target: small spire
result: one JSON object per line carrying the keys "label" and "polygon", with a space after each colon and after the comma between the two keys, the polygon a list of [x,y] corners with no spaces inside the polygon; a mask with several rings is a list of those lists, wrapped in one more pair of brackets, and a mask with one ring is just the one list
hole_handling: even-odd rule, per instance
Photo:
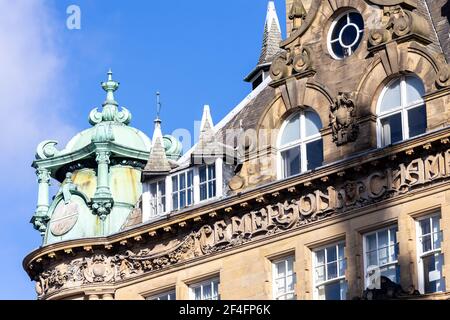
{"label": "small spire", "polygon": [[204,105],[204,108],[201,122],[200,131],[203,132],[206,130],[212,129],[213,127],[213,123],[210,110],[210,106],[208,105]]}
{"label": "small spire", "polygon": [[262,64],[266,63],[271,62],[276,54],[281,50],[279,46],[282,39],[281,29],[278,17],[276,10],[274,1],[269,1],[268,5],[263,38],[263,45],[260,58],[258,64]]}
{"label": "small spire", "polygon": [[144,170],[144,175],[160,175],[167,174],[171,169],[170,163],[168,161],[166,154],[164,145],[164,141],[161,128],[160,110],[161,110],[160,94],[158,91],[156,94],[156,98],[157,116],[154,122],[155,125],[152,140],[152,148],[150,152],[150,156],[146,166]]}
{"label": "small spire", "polygon": [[258,79],[261,74],[263,75],[263,81],[265,77],[265,73],[269,71],[271,63],[278,54],[283,51],[280,47],[280,43],[282,42],[282,36],[280,24],[276,10],[274,1],[269,1],[268,3],[267,12],[264,29],[263,40],[260,56],[256,67],[245,77],[244,81],[249,82],[253,82],[254,89],[260,82],[256,83],[255,79]]}

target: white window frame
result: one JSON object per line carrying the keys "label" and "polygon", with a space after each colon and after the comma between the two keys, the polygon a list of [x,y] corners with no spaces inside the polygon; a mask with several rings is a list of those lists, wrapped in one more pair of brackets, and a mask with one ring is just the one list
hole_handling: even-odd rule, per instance
{"label": "white window frame", "polygon": [[[289,256],[285,256],[284,258],[280,258],[272,261],[272,292],[274,300],[286,300],[279,298],[285,297],[289,295],[293,295],[293,299],[289,300],[297,300],[296,292],[296,288],[297,282],[295,268],[295,258],[294,254]],[[286,272],[284,276],[285,284],[287,283],[287,277],[292,275],[294,284],[292,291],[287,291],[282,294],[278,294],[277,289],[278,289],[276,285],[278,279],[282,279],[278,275],[278,271],[277,264],[285,262],[285,268]],[[292,262],[292,274],[290,275],[287,274],[287,269],[288,271],[287,264]]]}
{"label": "white window frame", "polygon": [[[363,18],[362,14],[356,10],[348,10],[336,17],[332,23],[328,32],[327,39],[327,45],[329,53],[333,59],[338,60],[343,60],[349,57],[355,53],[359,48],[361,46],[364,35],[364,28],[360,31],[358,26],[352,23],[350,23],[349,19],[350,13],[357,13]],[[344,31],[345,27],[340,31],[339,38],[336,40],[332,40],[331,38],[335,28],[340,19],[345,16],[347,16],[347,26],[351,24],[356,26],[359,31],[359,36],[352,45],[349,46],[349,51],[350,49],[349,55],[342,57],[338,57],[335,53],[332,47],[332,43],[336,42],[341,40],[343,29]],[[357,43],[361,39],[360,43],[355,51],[351,51],[351,47]],[[342,42],[341,45],[343,48],[347,46],[342,46]]]}
{"label": "white window frame", "polygon": [[[383,89],[378,99],[377,104],[377,139],[379,148],[385,147],[391,144],[384,144],[384,137],[382,124],[382,120],[400,113],[401,114],[402,130],[402,141],[408,140],[410,138],[409,133],[409,122],[408,113],[410,110],[424,106],[426,111],[426,104],[423,98],[413,102],[407,103],[407,92],[406,77],[414,77],[418,79],[423,83],[422,79],[413,74],[407,74],[393,79],[386,84]],[[400,105],[391,110],[381,113],[381,106],[384,98],[391,85],[400,79]]]}
{"label": "white window frame", "polygon": [[[165,300],[172,301],[176,300],[176,290],[169,290],[171,291],[162,292],[158,294],[153,295],[145,298],[147,300],[151,300],[158,301]],[[164,297],[168,299],[160,299]],[[173,298],[173,299],[170,298],[174,297]]]}
{"label": "white window frame", "polygon": [[[189,294],[190,300],[203,301],[204,301],[203,287],[208,286],[206,285],[211,286],[211,293],[213,293],[215,285],[216,287],[217,285],[217,295],[216,299],[211,299],[211,301],[216,300],[220,300],[220,291],[219,293],[220,285],[220,280],[218,277],[214,277],[216,278],[213,278],[196,283],[189,285]],[[195,297],[195,289],[198,289],[196,288],[201,288],[201,293],[202,299],[200,300],[196,300]]]}
{"label": "white window frame", "polygon": [[[443,239],[442,234],[442,230],[439,231],[441,239],[441,247],[437,249],[434,248],[433,235],[433,229],[432,218],[438,217],[440,221],[442,218],[441,213],[439,212],[416,219],[416,248],[417,254],[418,276],[418,285],[420,293],[425,293],[425,286],[424,273],[423,258],[432,255],[439,253],[439,254],[443,255],[442,250],[442,243]],[[430,230],[432,250],[426,252],[422,252],[423,248],[421,239],[424,235],[422,233],[422,229],[420,225],[420,222],[428,219],[431,221],[430,226]],[[441,273],[441,280],[444,276]],[[440,224],[440,229],[442,228],[441,222]],[[445,289],[445,282],[444,284],[444,291]],[[435,293],[443,292],[439,291]]]}
{"label": "white window frame", "polygon": [[[367,256],[368,252],[367,243],[367,238],[372,235],[376,234],[376,248],[378,267],[381,268],[394,266],[399,267],[398,255],[397,260],[393,261],[389,261],[388,263],[381,265],[379,263],[379,250],[385,247],[378,247],[378,233],[388,230],[388,244],[390,243],[391,238],[391,234],[390,230],[395,228],[397,229],[396,233],[398,232],[398,225],[392,225],[390,226],[366,233],[363,236],[363,254],[364,268],[365,288],[367,288],[370,283],[368,283],[368,267],[370,267],[368,264],[368,260]],[[391,253],[392,247],[388,245],[389,258],[391,257]],[[394,247],[398,245],[398,238],[396,234],[396,244],[395,242]],[[400,281],[400,279],[397,279],[398,284]]]}
{"label": "white window frame", "polygon": [[[277,143],[278,147],[278,175],[279,179],[284,179],[288,178],[285,174],[284,161],[282,153],[296,147],[300,149],[300,156],[301,160],[300,169],[300,175],[308,171],[308,167],[307,146],[309,143],[318,141],[322,140],[322,136],[320,132],[323,128],[323,123],[321,129],[319,129],[319,133],[306,137],[306,120],[305,111],[316,113],[316,115],[320,117],[315,111],[311,109],[312,110],[301,110],[292,114],[286,119],[285,119],[278,135],[278,139]],[[300,114],[300,137],[301,138],[284,145],[281,145],[281,141],[285,130],[290,120]]]}
{"label": "white window frame", "polygon": [[[348,296],[348,287],[347,280],[345,275],[347,268],[347,261],[345,253],[345,249],[346,245],[344,240],[340,242],[332,243],[315,249],[312,251],[313,265],[312,271],[313,295],[315,300],[319,300],[319,286],[325,286],[332,283],[344,281],[346,286],[347,286],[346,291]],[[333,246],[338,251],[338,246],[343,245],[344,255],[343,260],[339,260],[339,252],[337,251],[337,266],[338,277],[328,280],[327,281],[328,275],[327,265],[328,263],[326,250]],[[317,253],[324,250],[325,250],[325,264],[324,262],[325,270],[325,281],[318,282],[316,278],[316,267],[318,267],[317,258]],[[343,276],[339,274],[339,261],[345,261],[345,268]]]}
{"label": "white window frame", "polygon": [[[150,214],[150,219],[153,219],[162,216],[166,215],[168,211],[167,208],[167,187],[165,179],[158,179],[160,180],[155,180],[149,183],[148,182],[147,189],[149,194]],[[157,212],[160,210],[156,209],[156,213],[154,213],[151,204],[154,198],[154,196],[151,191],[151,186],[155,184],[156,184],[156,190],[157,194],[156,198],[158,202],[159,199],[161,205],[163,205],[164,210],[160,212]],[[163,197],[162,195],[160,191],[160,183],[164,184],[165,191]],[[162,202],[162,197],[165,200],[163,201]]]}
{"label": "white window frame", "polygon": [[[173,211],[179,211],[189,207],[195,204],[194,191],[195,193],[195,168],[189,168],[189,169],[178,172],[170,176],[172,182],[171,195],[170,199],[171,205]],[[181,199],[180,194],[185,192],[186,196],[186,205],[181,208]],[[180,178],[183,174],[185,178],[185,186],[182,190],[180,187],[180,183],[181,179]],[[192,171],[192,185],[188,187],[188,174]],[[178,197],[177,202],[177,209],[173,205],[173,198],[176,193]],[[177,177],[177,189],[176,192],[173,183],[173,178]],[[191,193],[191,202],[192,203],[188,204],[188,193]]]}
{"label": "white window frame", "polygon": [[[199,194],[198,199],[198,203],[200,203],[208,201],[217,197],[217,172],[216,163],[211,163],[213,164],[205,164],[200,166],[196,168],[196,175],[198,175],[198,183],[194,184],[199,187],[198,188],[198,192]],[[202,185],[206,185],[206,191],[207,195],[206,199],[201,200],[200,188]],[[200,169],[202,168],[206,168],[206,181],[201,183],[200,178]],[[213,182],[215,186],[215,194],[216,195],[212,196],[209,194],[209,182]],[[210,178],[209,173],[209,168],[214,165],[214,178],[212,179]]]}

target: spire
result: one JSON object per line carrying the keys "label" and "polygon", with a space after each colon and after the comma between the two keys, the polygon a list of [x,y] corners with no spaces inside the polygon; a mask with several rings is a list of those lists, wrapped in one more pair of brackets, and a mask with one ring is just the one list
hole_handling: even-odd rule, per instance
{"label": "spire", "polygon": [[278,17],[275,6],[274,1],[269,1],[268,5],[266,18],[264,31],[263,42],[261,53],[258,64],[260,65],[271,62],[277,53],[279,53],[281,50],[279,46],[282,39],[281,29]]}
{"label": "spire", "polygon": [[102,105],[102,110],[100,113],[97,108],[92,110],[89,116],[89,121],[93,126],[98,124],[102,122],[114,122],[121,123],[127,125],[131,122],[131,113],[125,108],[123,106],[121,111],[119,111],[119,105],[115,99],[114,94],[118,89],[121,84],[113,79],[113,73],[110,68],[107,75],[107,81],[101,83],[101,86],[106,93],[106,99]]}
{"label": "spire", "polygon": [[214,128],[209,105],[204,106],[203,114],[200,127],[200,132],[199,141],[192,154],[193,162],[196,164],[200,164],[204,163],[210,158],[214,159],[218,156],[222,155],[223,151],[218,143],[215,135]]}
{"label": "spire", "polygon": [[253,83],[254,90],[268,75],[268,72],[271,64],[274,59],[282,50],[279,45],[282,41],[282,37],[281,28],[275,6],[274,1],[269,1],[268,4],[267,13],[265,22],[263,40],[262,47],[258,63],[254,70],[244,79],[244,81]]}
{"label": "spire", "polygon": [[160,98],[160,93],[158,92],[156,93],[157,101],[157,116],[154,122],[155,125],[152,142],[152,148],[150,152],[150,156],[146,166],[144,170],[144,175],[161,175],[166,174],[171,171],[171,167],[166,155],[161,127],[160,111],[161,107]]}

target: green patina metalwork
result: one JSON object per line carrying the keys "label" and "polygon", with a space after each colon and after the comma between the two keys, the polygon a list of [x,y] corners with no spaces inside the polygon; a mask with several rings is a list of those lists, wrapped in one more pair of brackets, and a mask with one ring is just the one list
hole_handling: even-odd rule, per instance
{"label": "green patina metalwork", "polygon": [[[52,140],[45,140],[37,146],[36,159],[33,163],[38,179],[38,195],[37,208],[31,222],[43,237],[44,245],[57,242],[88,237],[105,236],[118,232],[142,193],[142,185],[140,181],[141,168],[138,164],[145,164],[149,158],[152,144],[150,138],[141,131],[130,126],[132,116],[129,110],[119,106],[114,95],[121,84],[113,79],[113,74],[109,70],[107,80],[100,85],[106,93],[106,98],[100,111],[96,108],[90,112],[89,121],[92,127],[79,133],[71,139],[63,150],[57,150],[58,141]],[[67,206],[71,200],[77,203],[79,217],[75,225],[65,234],[55,236],[50,229],[53,214],[61,201]],[[182,152],[182,144],[172,136],[164,136],[164,147],[167,157],[172,160],[178,160]],[[61,183],[60,190],[50,204],[49,197],[49,189],[51,178],[55,179]],[[86,195],[94,188],[95,192],[91,198]],[[62,217],[58,222],[64,223],[64,211]],[[89,163],[89,167],[79,165]],[[80,174],[89,171],[93,174]],[[74,197],[69,196],[73,193]]]}

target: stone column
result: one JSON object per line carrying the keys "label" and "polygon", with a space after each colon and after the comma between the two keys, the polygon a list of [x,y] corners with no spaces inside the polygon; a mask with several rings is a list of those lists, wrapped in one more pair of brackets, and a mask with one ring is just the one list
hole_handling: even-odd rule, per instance
{"label": "stone column", "polygon": [[44,235],[46,230],[46,226],[49,219],[48,215],[49,205],[49,196],[50,176],[50,172],[46,169],[37,169],[36,173],[38,180],[38,193],[37,208],[34,216],[32,221],[34,225],[35,229],[41,232],[42,235]]}
{"label": "stone column", "polygon": [[93,199],[93,204],[92,206],[95,213],[104,221],[111,211],[113,204],[113,200],[111,192],[109,185],[109,172],[110,156],[110,152],[106,150],[98,150],[96,154],[96,160],[98,164],[97,183],[97,189]]}

